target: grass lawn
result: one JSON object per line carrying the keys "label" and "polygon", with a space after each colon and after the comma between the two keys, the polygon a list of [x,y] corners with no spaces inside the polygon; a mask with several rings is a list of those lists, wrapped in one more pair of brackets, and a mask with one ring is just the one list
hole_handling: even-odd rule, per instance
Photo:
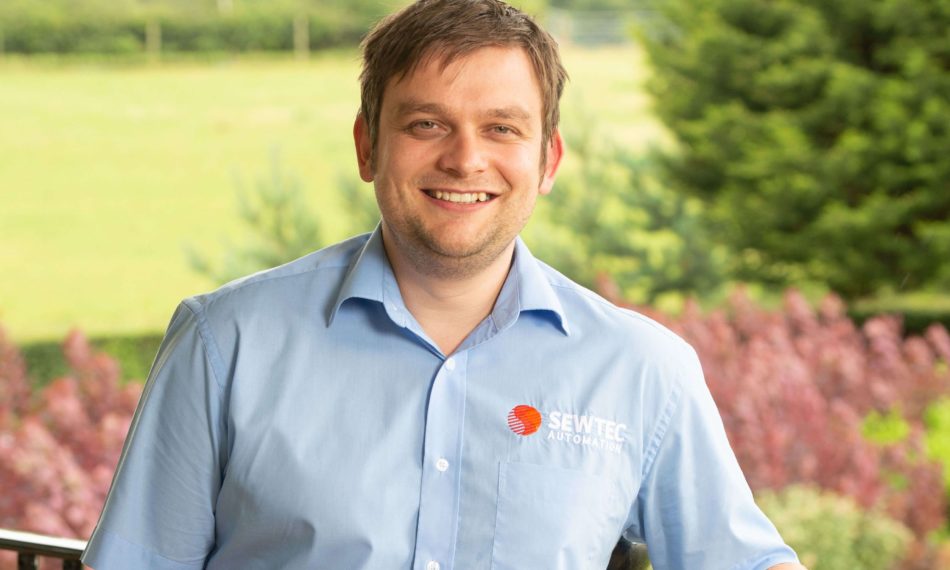
{"label": "grass lawn", "polygon": [[[204,252],[223,252],[224,240],[241,241],[235,210],[236,178],[248,185],[268,172],[271,152],[278,148],[284,168],[303,179],[314,209],[330,228],[340,228],[342,212],[334,191],[339,176],[357,177],[349,130],[358,105],[358,56],[350,51],[315,55],[309,62],[261,57],[139,65],[19,59],[0,59],[0,323],[16,341],[60,340],[72,326],[98,337],[162,331],[179,299],[215,286],[189,269],[183,250],[188,244]],[[663,130],[649,112],[649,102],[642,91],[643,58],[635,45],[620,48],[566,49],[564,56],[572,79],[563,103],[563,122],[596,120],[604,132],[640,149],[663,138]]]}

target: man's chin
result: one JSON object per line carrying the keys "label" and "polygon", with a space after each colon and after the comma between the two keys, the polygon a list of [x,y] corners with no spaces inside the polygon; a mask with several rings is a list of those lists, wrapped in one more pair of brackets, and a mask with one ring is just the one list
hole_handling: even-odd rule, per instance
{"label": "man's chin", "polygon": [[413,261],[419,269],[434,276],[446,278],[462,278],[476,275],[491,266],[507,249],[507,244],[499,244],[492,242],[477,242],[457,240],[427,240],[416,250]]}

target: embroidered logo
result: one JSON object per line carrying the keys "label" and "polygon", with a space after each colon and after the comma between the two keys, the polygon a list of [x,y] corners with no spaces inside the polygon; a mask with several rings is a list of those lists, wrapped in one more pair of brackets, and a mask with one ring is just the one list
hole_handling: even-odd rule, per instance
{"label": "embroidered logo", "polygon": [[536,433],[541,426],[542,422],[542,414],[536,409],[527,405],[517,405],[508,413],[508,424],[510,429],[515,433],[522,436],[527,436]]}
{"label": "embroidered logo", "polygon": [[627,425],[589,414],[573,414],[560,411],[547,411],[549,421],[547,425],[548,431],[545,439],[575,446],[583,446],[617,453],[621,452],[623,445],[626,440]]}

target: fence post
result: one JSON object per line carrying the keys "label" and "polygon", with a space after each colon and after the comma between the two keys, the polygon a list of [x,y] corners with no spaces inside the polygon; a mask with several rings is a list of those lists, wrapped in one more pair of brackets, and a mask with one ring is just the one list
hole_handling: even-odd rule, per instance
{"label": "fence post", "polygon": [[309,19],[306,14],[298,14],[294,17],[293,26],[293,42],[296,59],[301,60],[305,60],[309,58],[310,54]]}
{"label": "fence post", "polygon": [[150,61],[157,61],[161,56],[161,46],[162,42],[161,33],[161,24],[157,17],[152,17],[147,20],[145,34],[146,52]]}

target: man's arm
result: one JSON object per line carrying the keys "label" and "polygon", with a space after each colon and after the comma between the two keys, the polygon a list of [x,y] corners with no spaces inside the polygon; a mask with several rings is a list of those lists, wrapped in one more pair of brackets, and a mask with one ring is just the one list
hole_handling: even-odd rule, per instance
{"label": "man's arm", "polygon": [[194,311],[182,303],[173,317],[147,381],[131,427],[103,513],[83,555],[83,563],[99,570],[146,568],[153,570],[193,570],[201,567],[206,556],[214,548],[215,532],[214,508],[225,462],[223,441],[226,426],[221,414],[223,397],[199,332],[199,324]]}
{"label": "man's arm", "polygon": [[644,448],[652,463],[647,463],[635,507],[624,535],[628,539],[645,541],[656,566],[679,569],[733,567],[741,561],[749,568],[768,568],[772,570],[802,570],[793,551],[784,542],[774,526],[757,505],[730,446],[719,413],[704,381],[698,359],[693,351],[676,361],[677,367],[668,374],[676,380],[663,408],[663,417],[669,420],[663,428],[654,432]]}

